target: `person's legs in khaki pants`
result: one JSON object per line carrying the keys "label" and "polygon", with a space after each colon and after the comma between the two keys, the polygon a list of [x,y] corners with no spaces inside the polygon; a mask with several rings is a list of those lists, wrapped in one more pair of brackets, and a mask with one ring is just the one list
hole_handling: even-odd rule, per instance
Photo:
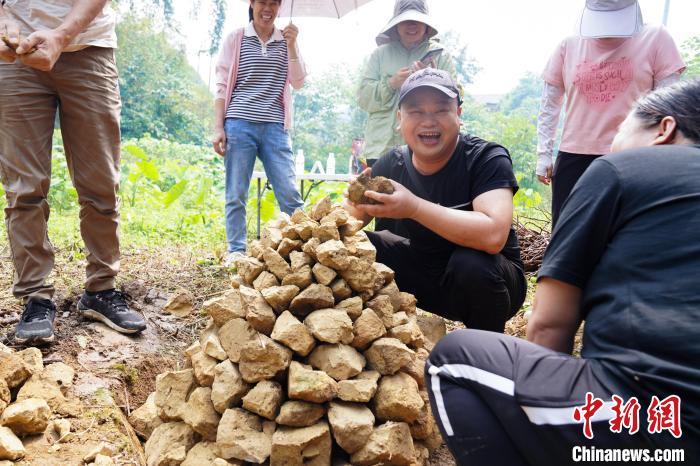
{"label": "person's legs in khaki pants", "polygon": [[6,223],[16,274],[13,290],[16,297],[24,299],[31,297],[52,299],[53,288],[45,282],[53,266],[53,250],[47,236],[48,204],[47,200],[51,170],[51,140],[57,104],[60,110],[60,121],[68,165],[80,202],[80,228],[88,253],[86,290],[97,291],[114,288],[119,261],[117,194],[119,173],[119,120],[120,104],[117,73],[112,50],[91,47],[81,51],[63,54],[51,72],[44,73],[19,64],[0,65],[0,152],[3,182],[7,195]]}
{"label": "person's legs in khaki pants", "polygon": [[49,207],[47,199],[50,184],[52,135],[57,104],[56,94],[48,74],[34,70],[18,63],[12,64],[0,63],[0,166],[7,203],[5,218],[9,243],[15,270],[13,295],[24,300],[28,298],[51,299],[55,290],[45,282],[54,265],[54,253],[47,234],[47,221],[49,217]]}
{"label": "person's legs in khaki pants", "polygon": [[[119,266],[118,211],[119,154],[120,146],[119,121],[120,103],[117,72],[112,49],[89,47],[81,51],[62,54],[52,71],[44,73],[17,64],[6,73],[0,67],[0,83],[10,77],[14,85],[0,84],[0,97],[8,95],[21,111],[0,111],[0,124],[14,135],[0,145],[0,161],[3,168],[3,179],[8,195],[8,235],[11,239],[14,263],[17,271],[13,292],[20,298],[51,298],[53,290],[45,281],[53,265],[53,252],[46,236],[48,209],[46,199],[50,177],[50,159],[51,133],[57,102],[68,167],[79,198],[81,233],[87,249],[86,292],[78,303],[78,310],[87,317],[99,320],[123,333],[137,333],[145,328],[145,322],[141,316],[130,310],[122,294],[113,290]],[[38,319],[28,303],[16,333],[16,339],[24,341],[35,338],[32,328]],[[26,215],[35,204],[44,216]],[[23,188],[23,196],[16,196],[13,183]],[[44,130],[44,138],[33,138],[32,133]],[[40,341],[52,341],[53,335],[51,323],[51,334]],[[25,139],[36,141],[34,145],[26,145]],[[21,156],[26,152],[30,153],[29,159]],[[42,335],[48,333],[44,323]],[[38,143],[45,140],[43,147]]]}
{"label": "person's legs in khaki pants", "polygon": [[58,94],[60,123],[68,166],[80,202],[80,231],[87,250],[87,278],[85,288],[89,291],[100,291],[115,288],[115,279],[119,269],[118,202],[120,143],[119,117],[121,108],[118,84],[118,78],[113,49],[91,47],[81,51],[63,54],[51,73]]}
{"label": "person's legs in khaki pants", "polygon": [[130,334],[138,333],[147,327],[142,316],[130,309],[123,294],[115,289],[115,280],[119,267],[119,224],[118,201],[120,145],[119,118],[121,105],[120,101],[117,70],[112,49],[90,47],[80,51],[63,55],[52,71],[52,79],[58,91],[61,128],[70,172],[80,203],[80,230],[88,252],[87,258],[88,262],[85,292],[78,302],[78,310],[85,317],[100,321],[120,332]]}

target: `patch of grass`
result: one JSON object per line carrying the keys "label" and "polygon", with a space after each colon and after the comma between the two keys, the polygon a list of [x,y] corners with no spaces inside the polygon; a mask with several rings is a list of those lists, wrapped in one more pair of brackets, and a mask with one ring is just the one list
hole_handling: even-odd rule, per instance
{"label": "patch of grass", "polygon": [[135,385],[138,380],[138,370],[134,367],[130,366],[125,363],[118,363],[113,365],[113,369],[114,369],[120,372],[123,380],[130,386]]}

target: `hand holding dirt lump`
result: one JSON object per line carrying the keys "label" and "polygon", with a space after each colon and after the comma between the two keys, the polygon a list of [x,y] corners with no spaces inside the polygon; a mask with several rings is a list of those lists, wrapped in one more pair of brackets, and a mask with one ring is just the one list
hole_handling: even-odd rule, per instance
{"label": "hand holding dirt lump", "polygon": [[394,192],[394,188],[390,180],[382,176],[372,177],[369,172],[364,172],[349,184],[348,191],[348,199],[355,204],[378,204],[378,202],[365,196],[365,191],[369,190],[385,194],[391,194]]}

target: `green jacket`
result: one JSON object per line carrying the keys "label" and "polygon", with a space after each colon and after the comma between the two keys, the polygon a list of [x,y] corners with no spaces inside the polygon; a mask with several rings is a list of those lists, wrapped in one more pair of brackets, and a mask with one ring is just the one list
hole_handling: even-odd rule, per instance
{"label": "green jacket", "polygon": [[[391,88],[388,81],[399,69],[407,67],[424,56],[427,51],[436,48],[442,48],[438,41],[432,40],[426,40],[412,50],[405,49],[398,40],[378,47],[372,54],[363,73],[358,93],[358,105],[369,114],[364,134],[365,140],[363,156],[368,159],[377,159],[397,145],[404,144],[403,138],[397,128],[398,91]],[[457,83],[455,66],[448,51],[444,50],[439,56],[436,63],[437,67],[450,73]]]}

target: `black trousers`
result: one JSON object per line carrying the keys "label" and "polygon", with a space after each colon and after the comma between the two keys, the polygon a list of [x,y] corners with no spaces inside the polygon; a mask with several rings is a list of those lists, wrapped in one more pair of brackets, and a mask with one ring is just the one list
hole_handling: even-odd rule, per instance
{"label": "black trousers", "polygon": [[462,321],[467,327],[502,332],[506,321],[515,314],[524,301],[527,287],[523,270],[500,254],[494,255],[468,248],[458,247],[447,257],[427,256],[412,246],[409,239],[384,231],[366,233],[377,250],[377,261],[395,270],[395,279],[400,289],[415,295],[420,308],[453,320]]}
{"label": "black trousers", "polygon": [[[620,434],[611,432],[609,422],[614,416],[612,395],[616,394],[626,401],[632,395],[612,372],[597,360],[578,358],[551,350],[515,337],[475,330],[459,330],[444,336],[434,348],[426,364],[426,380],[431,407],[444,439],[459,465],[518,466],[562,466],[575,464],[575,454],[594,454],[593,449],[648,449],[653,455],[655,449],[684,449],[686,464],[699,464],[697,439],[683,437],[676,439],[667,433],[650,435],[646,431],[646,404],[642,403],[639,421],[639,432],[631,436],[624,428]],[[592,419],[593,438],[589,440],[583,435],[583,423],[573,420],[573,409],[584,405],[587,391],[605,403]],[[592,461],[587,464],[621,464]]]}
{"label": "black trousers", "polygon": [[554,229],[563,205],[576,183],[593,161],[602,155],[597,155],[577,154],[559,151],[554,166],[552,180],[552,230]]}

